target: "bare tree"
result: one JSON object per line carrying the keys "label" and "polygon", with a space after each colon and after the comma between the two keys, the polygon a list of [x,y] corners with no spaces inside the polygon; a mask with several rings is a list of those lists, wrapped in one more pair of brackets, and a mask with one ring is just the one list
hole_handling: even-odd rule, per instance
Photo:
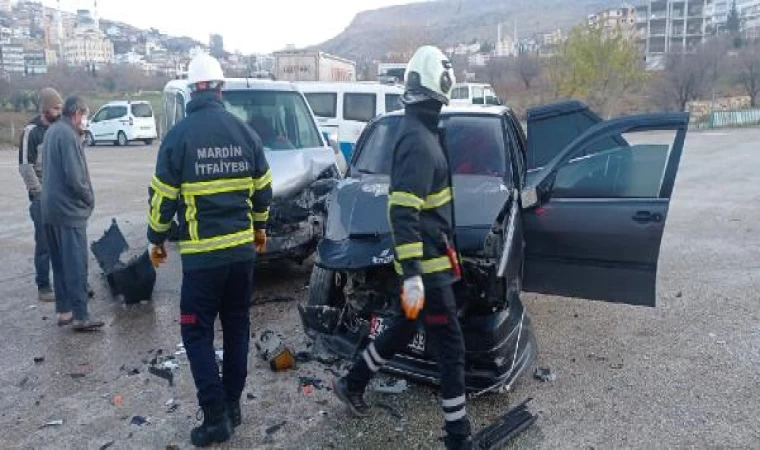
{"label": "bare tree", "polygon": [[515,71],[525,85],[526,90],[530,90],[533,80],[540,76],[541,70],[540,62],[537,56],[529,53],[522,53],[516,58]]}
{"label": "bare tree", "polygon": [[496,86],[506,79],[508,75],[510,66],[510,62],[508,58],[500,57],[494,57],[489,59],[485,66],[481,70],[483,78],[492,86]]}
{"label": "bare tree", "polygon": [[736,77],[738,82],[742,87],[750,98],[751,107],[758,107],[758,97],[760,94],[760,43],[755,43],[747,47],[739,54],[738,65]]}

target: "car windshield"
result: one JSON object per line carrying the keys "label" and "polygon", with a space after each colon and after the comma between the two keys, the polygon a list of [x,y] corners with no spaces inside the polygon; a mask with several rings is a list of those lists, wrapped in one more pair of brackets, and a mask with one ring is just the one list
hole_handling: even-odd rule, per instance
{"label": "car windshield", "polygon": [[150,104],[144,103],[138,104],[131,104],[131,108],[133,116],[139,118],[149,118],[153,117],[153,112]]}
{"label": "car windshield", "polygon": [[[507,177],[509,173],[509,167],[500,118],[491,116],[445,115],[442,119],[446,132],[446,145],[451,171],[457,175],[479,175]],[[362,144],[353,166],[359,173],[390,174],[391,164],[390,155],[394,146],[397,132],[403,116],[389,116],[378,121]]]}
{"label": "car windshield", "polygon": [[223,91],[223,102],[227,110],[250,125],[258,134],[261,138],[265,148],[272,150],[284,150],[321,147],[322,143],[319,137],[318,131],[306,104],[302,96],[298,92],[278,91],[238,90],[240,91]]}

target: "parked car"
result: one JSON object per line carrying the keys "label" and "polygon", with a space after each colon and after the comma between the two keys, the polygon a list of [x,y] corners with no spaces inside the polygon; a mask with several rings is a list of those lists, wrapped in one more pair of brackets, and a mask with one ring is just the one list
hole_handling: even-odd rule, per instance
{"label": "parked car", "polygon": [[[225,79],[222,101],[227,110],[250,125],[263,140],[265,154],[273,174],[273,198],[267,230],[268,238],[266,251],[258,260],[289,259],[301,262],[312,255],[324,229],[323,222],[326,211],[324,201],[338,179],[342,177],[336,163],[335,153],[319,131],[313,115],[304,97],[292,83],[255,79]],[[187,80],[172,80],[165,87],[163,93],[164,123],[162,127],[165,133],[186,116],[186,107],[191,99]]]}
{"label": "parked car", "polygon": [[[655,307],[655,290],[659,250],[688,124],[688,113],[637,115],[593,123],[578,120],[589,111],[584,107],[569,115],[566,103],[542,107],[539,124],[574,135],[569,143],[543,136],[541,154],[550,157],[529,173],[526,163],[534,149],[512,111],[504,106],[444,107],[440,124],[453,178],[456,245],[463,264],[463,278],[454,285],[466,347],[466,385],[469,391],[485,391],[511,385],[527,370],[536,356],[537,346],[532,324],[519,296],[522,291]],[[387,215],[387,200],[392,147],[403,113],[396,112],[374,120],[360,138],[346,177],[330,195],[324,240],[320,242],[311,279],[308,303],[298,308],[307,333],[324,341],[328,349],[344,357],[351,357],[361,345],[381,332],[389,318],[399,313],[399,280],[393,268],[393,245]],[[425,382],[438,383],[436,364],[421,325],[410,345],[383,368],[387,372]]]}
{"label": "parked car", "polygon": [[153,110],[150,103],[146,101],[113,101],[102,106],[91,119],[85,132],[85,138],[87,146],[93,146],[99,143],[106,142],[121,146],[125,146],[134,141],[141,141],[150,146],[157,137],[156,123]]}
{"label": "parked car", "polygon": [[336,83],[301,82],[296,85],[303,92],[313,111],[320,127],[330,140],[337,142],[346,160],[350,160],[355,144],[367,124],[378,115],[402,109],[400,100],[404,89],[398,86],[370,82]]}
{"label": "parked car", "polygon": [[451,101],[451,105],[501,105],[502,102],[495,93],[491,85],[480,83],[459,83],[452,86]]}

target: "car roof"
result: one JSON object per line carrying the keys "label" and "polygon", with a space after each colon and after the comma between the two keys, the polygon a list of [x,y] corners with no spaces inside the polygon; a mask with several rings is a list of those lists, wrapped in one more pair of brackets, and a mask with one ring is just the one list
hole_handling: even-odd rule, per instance
{"label": "car roof", "polygon": [[[479,105],[464,104],[460,105],[452,105],[444,107],[441,112],[442,115],[472,115],[495,116],[501,115],[511,110],[508,106],[500,105]],[[405,110],[401,109],[381,116],[402,116]]]}
{"label": "car roof", "polygon": [[[226,78],[223,91],[244,90],[263,90],[278,91],[297,92],[298,90],[293,83],[284,81],[276,81],[264,79],[252,78]],[[163,91],[172,90],[180,90],[186,92],[190,92],[187,79],[181,79],[168,82]]]}
{"label": "car roof", "polygon": [[110,101],[104,104],[103,106],[127,106],[131,104],[150,104],[150,102],[142,100],[134,100],[130,101],[126,100],[118,100],[114,101]]}
{"label": "car roof", "polygon": [[313,93],[324,92],[349,92],[370,93],[379,92],[403,94],[403,88],[397,85],[391,84],[387,84],[376,82],[295,82],[296,86],[303,92]]}

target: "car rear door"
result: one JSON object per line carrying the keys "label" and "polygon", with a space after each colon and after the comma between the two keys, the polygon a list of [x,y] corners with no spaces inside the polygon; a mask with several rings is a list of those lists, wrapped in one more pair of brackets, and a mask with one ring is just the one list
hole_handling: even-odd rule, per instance
{"label": "car rear door", "polygon": [[658,257],[672,192],[683,149],[688,122],[688,113],[654,114],[616,119],[595,125],[576,139],[545,166],[523,194],[525,238],[525,266],[523,282],[525,291],[654,307]]}
{"label": "car rear door", "polygon": [[133,126],[133,133],[142,137],[156,138],[156,125],[152,108],[149,103],[132,103],[130,106],[131,112],[131,116],[133,119],[132,128]]}

